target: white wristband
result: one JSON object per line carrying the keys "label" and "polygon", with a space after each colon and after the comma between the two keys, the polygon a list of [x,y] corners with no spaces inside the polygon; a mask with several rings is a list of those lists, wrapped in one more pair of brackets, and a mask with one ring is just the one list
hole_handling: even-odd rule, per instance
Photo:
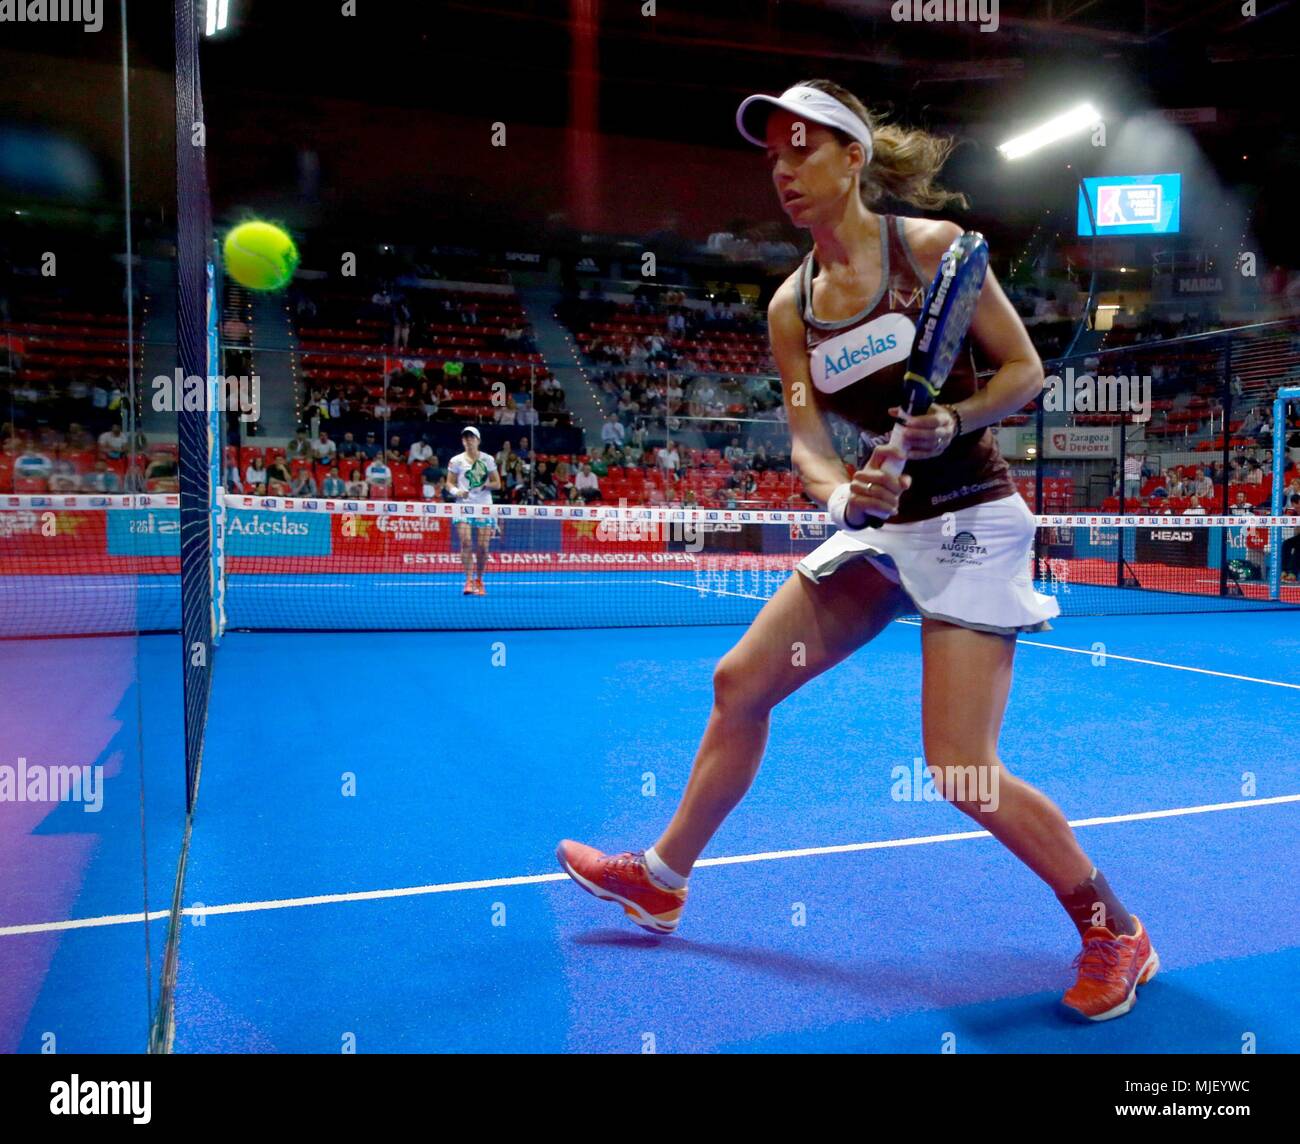
{"label": "white wristband", "polygon": [[845,482],[837,486],[828,499],[826,505],[827,512],[835,526],[841,530],[846,530],[851,528],[846,519],[846,512],[851,491],[849,482]]}

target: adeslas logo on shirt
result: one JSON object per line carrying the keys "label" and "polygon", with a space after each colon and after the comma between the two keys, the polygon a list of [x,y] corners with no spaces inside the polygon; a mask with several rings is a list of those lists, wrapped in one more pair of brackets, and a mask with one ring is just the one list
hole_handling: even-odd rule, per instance
{"label": "adeslas logo on shirt", "polygon": [[833,359],[828,358],[825,366],[828,376],[848,369],[871,357],[897,347],[897,337],[892,333],[882,338],[867,338],[862,345],[854,348],[844,347],[837,358]]}
{"label": "adeslas logo on shirt", "polygon": [[825,393],[834,393],[887,366],[905,360],[910,351],[915,332],[914,324],[902,314],[891,313],[822,342],[812,351],[811,372],[816,389]]}

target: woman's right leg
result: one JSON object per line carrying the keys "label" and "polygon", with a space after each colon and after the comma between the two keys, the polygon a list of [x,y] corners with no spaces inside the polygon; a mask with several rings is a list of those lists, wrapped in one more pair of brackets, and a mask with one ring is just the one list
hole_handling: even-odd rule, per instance
{"label": "woman's right leg", "polygon": [[473,541],[472,534],[473,530],[467,522],[461,521],[456,525],[460,546],[461,558],[467,582],[472,576]]}
{"label": "woman's right leg", "polygon": [[740,641],[724,656],[715,670],[713,707],[684,795],[669,825],[653,848],[658,858],[684,879],[715,832],[747,791],[757,772],[766,744],[771,708],[811,679],[835,665],[878,634],[905,603],[905,595],[865,558],[856,560],[817,584],[796,571],[768,602]]}

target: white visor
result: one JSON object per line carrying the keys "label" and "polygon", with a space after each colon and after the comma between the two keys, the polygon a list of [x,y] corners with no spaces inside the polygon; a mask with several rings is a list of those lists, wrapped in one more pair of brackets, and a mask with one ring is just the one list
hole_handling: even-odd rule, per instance
{"label": "white visor", "polygon": [[737,127],[744,138],[757,146],[766,147],[764,135],[767,118],[774,109],[781,108],[800,118],[842,131],[864,147],[868,163],[873,156],[873,143],[870,131],[860,117],[835,97],[818,89],[803,85],[794,85],[778,96],[758,94],[747,97],[739,106],[736,118]]}
{"label": "white visor", "polygon": [[461,436],[472,435],[477,439],[481,439],[479,431],[473,426],[467,426],[462,431]]}

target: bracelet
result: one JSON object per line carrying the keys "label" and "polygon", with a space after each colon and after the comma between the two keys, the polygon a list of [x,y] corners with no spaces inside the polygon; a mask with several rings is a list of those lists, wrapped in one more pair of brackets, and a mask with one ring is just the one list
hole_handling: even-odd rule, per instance
{"label": "bracelet", "polygon": [[945,407],[955,419],[957,424],[957,428],[949,442],[949,445],[964,433],[964,427],[961,415],[955,405],[947,405]]}

